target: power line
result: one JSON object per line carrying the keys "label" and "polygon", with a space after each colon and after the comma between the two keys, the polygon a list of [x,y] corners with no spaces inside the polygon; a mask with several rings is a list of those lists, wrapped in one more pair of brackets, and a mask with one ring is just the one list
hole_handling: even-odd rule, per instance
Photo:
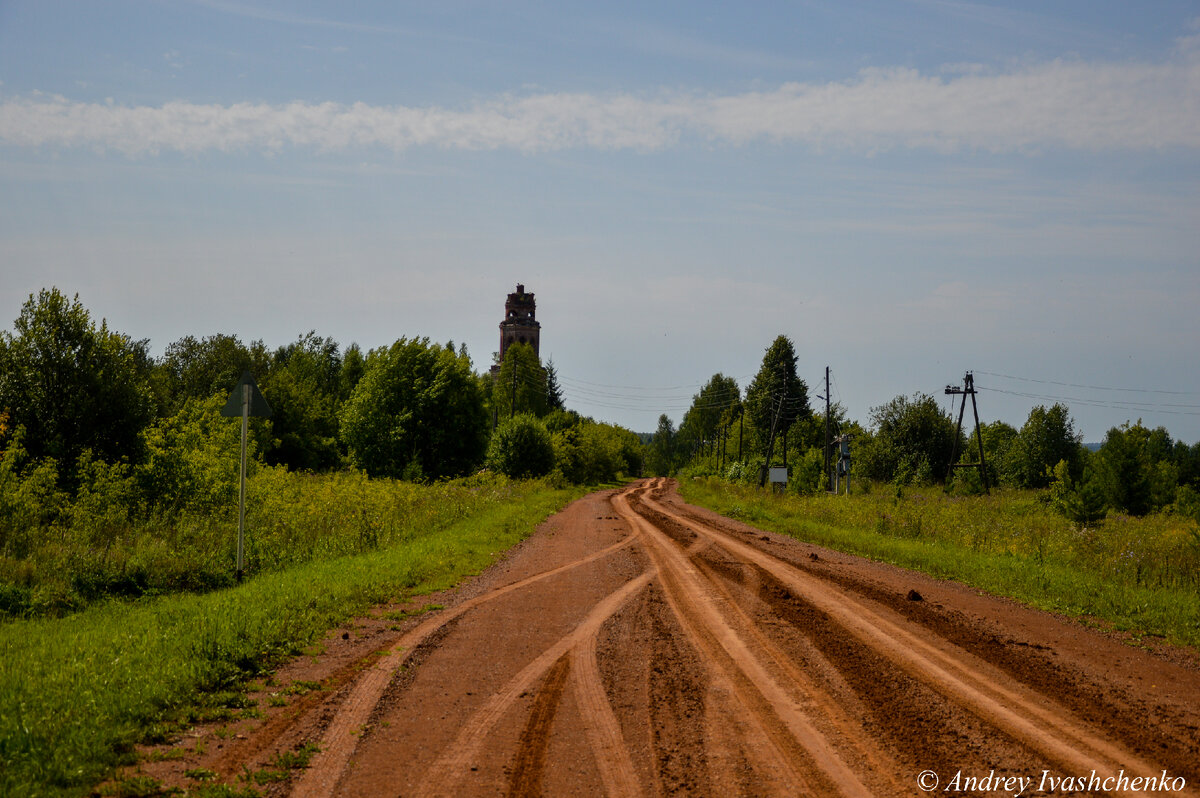
{"label": "power line", "polygon": [[1165,407],[1198,407],[1194,405],[1161,405],[1150,403],[1128,402],[1112,402],[1086,398],[1038,394],[977,386],[979,390],[988,390],[993,392],[1033,399],[1048,400],[1070,402],[1081,405],[1101,408],[1127,410],[1137,412],[1150,412],[1177,415],[1191,415],[1200,416],[1200,410],[1177,410],[1161,409]]}
{"label": "power line", "polygon": [[[1187,396],[1200,396],[1200,392],[1178,391],[1157,389],[1113,387],[1087,385],[1046,380],[994,373],[976,369],[974,373],[1020,381],[1056,385],[1066,387],[1119,392],[1146,393]],[[1165,405],[1171,406],[1200,407],[1200,405]]]}
{"label": "power line", "polygon": [[[560,379],[564,379],[584,385],[599,388],[605,388],[621,390],[644,391],[663,391],[690,390],[696,388],[702,388],[708,385],[710,381],[673,386],[658,386],[654,387],[642,386],[632,386],[598,383],[559,374]],[[748,378],[744,377],[732,377],[736,381],[741,381]]]}

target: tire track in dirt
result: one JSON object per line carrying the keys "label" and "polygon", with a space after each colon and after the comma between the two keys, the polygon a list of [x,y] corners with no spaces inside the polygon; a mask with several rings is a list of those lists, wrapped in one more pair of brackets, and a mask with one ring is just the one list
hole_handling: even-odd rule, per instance
{"label": "tire track in dirt", "polygon": [[[850,759],[862,763],[865,769],[887,781],[872,785],[875,792],[900,793],[901,787],[887,776],[898,771],[897,764],[861,733],[861,723],[848,715],[841,709],[841,701],[828,692],[798,666],[763,630],[758,621],[750,616],[738,603],[714,568],[700,557],[693,555],[692,560],[722,596],[730,618],[757,653],[779,677],[780,681],[793,686],[798,702],[820,728],[822,734],[837,741],[848,753]],[[755,594],[762,594],[761,578],[757,569],[752,569],[755,578],[749,580],[757,589]]]}
{"label": "tire track in dirt", "polygon": [[[727,608],[721,607],[718,598],[674,543],[674,539],[631,506],[625,495],[619,495],[612,500],[617,512],[630,521],[648,543],[648,551],[658,568],[667,599],[682,625],[712,665],[714,671],[722,673],[739,699],[767,734],[781,766],[793,774],[793,783],[804,785],[812,793],[866,796],[872,794],[800,707],[801,697],[780,683],[726,620]],[[632,496],[636,500],[645,500],[643,491]]]}
{"label": "tire track in dirt", "polygon": [[522,696],[562,657],[573,656],[581,660],[584,666],[577,670],[577,693],[584,695],[580,705],[585,727],[593,730],[589,735],[602,779],[612,795],[638,795],[637,777],[601,681],[597,667],[589,667],[589,661],[594,664],[596,641],[600,628],[628,601],[661,575],[656,568],[631,580],[596,604],[593,610],[576,628],[547,648],[491,697],[468,719],[455,739],[427,771],[415,793],[419,796],[452,796],[478,756],[493,729]]}
{"label": "tire track in dirt", "polygon": [[511,767],[511,779],[506,798],[535,798],[541,795],[541,778],[545,765],[551,730],[571,667],[571,652],[567,651],[553,664],[546,675],[544,683],[537,695],[524,730],[518,743],[518,748]]}
{"label": "tire track in dirt", "polygon": [[[947,642],[1004,671],[1012,679],[1052,698],[1087,724],[1121,740],[1137,754],[1165,766],[1170,773],[1186,777],[1188,783],[1200,783],[1200,730],[1193,715],[1166,704],[1149,702],[1111,684],[1096,684],[1083,674],[1059,660],[1053,645],[1039,644],[967,616],[959,609],[929,602],[907,600],[905,592],[862,577],[794,547],[782,559],[798,570],[835,584],[928,629]],[[690,520],[716,528],[736,539],[753,544],[760,532],[735,521],[686,504],[676,504],[677,497],[669,497],[671,509]]]}
{"label": "tire track in dirt", "polygon": [[376,660],[358,680],[350,694],[340,706],[322,736],[319,751],[291,792],[292,798],[327,798],[332,795],[359,742],[359,731],[366,727],[371,716],[397,672],[407,664],[413,651],[441,629],[471,610],[515,591],[605,557],[634,543],[634,536],[630,535],[599,551],[564,565],[527,577],[466,601],[428,619],[406,634],[392,647]]}
{"label": "tire track in dirt", "polygon": [[595,636],[601,625],[631,597],[645,588],[651,578],[651,574],[644,574],[608,595],[576,629],[547,649],[489,698],[481,709],[471,716],[453,742],[427,771],[415,794],[419,796],[457,796],[456,787],[477,757],[488,735],[504,713],[558,660],[587,638]]}
{"label": "tire track in dirt", "polygon": [[641,796],[641,790],[628,748],[622,736],[621,729],[605,690],[597,657],[597,635],[588,635],[574,650],[576,665],[572,672],[573,687],[583,715],[591,720],[585,729],[591,747],[595,756],[606,793],[615,796]]}
{"label": "tire track in dirt", "polygon": [[642,500],[649,508],[691,528],[738,558],[756,565],[790,590],[794,597],[817,608],[860,641],[915,678],[1063,768],[1068,772],[1117,772],[1123,769],[1149,774],[1158,772],[1159,767],[1117,746],[1073,719],[1067,710],[1054,704],[1048,697],[1030,694],[1021,687],[992,673],[977,671],[968,652],[949,653],[881,616],[878,612],[832,585],[705,524],[676,514],[646,495]]}

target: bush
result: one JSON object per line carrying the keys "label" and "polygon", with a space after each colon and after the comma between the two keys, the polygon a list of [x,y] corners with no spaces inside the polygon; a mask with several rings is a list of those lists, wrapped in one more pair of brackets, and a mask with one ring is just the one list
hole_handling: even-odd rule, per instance
{"label": "bush", "polygon": [[864,476],[883,481],[893,481],[900,485],[914,484],[925,485],[941,480],[948,470],[956,433],[955,422],[939,408],[935,399],[930,395],[918,393],[911,398],[898,396],[885,405],[870,409],[874,434],[860,441],[858,459]]}
{"label": "bush", "polygon": [[[146,430],[143,436],[146,459],[137,469],[139,481],[150,504],[164,510],[188,510],[203,513],[211,513],[226,509],[236,502],[239,474],[240,420],[220,416],[223,399],[215,396],[205,400],[187,399],[175,415],[157,421]],[[256,434],[248,439],[248,466],[257,467],[259,447]],[[263,430],[265,423],[254,419],[252,429]]]}
{"label": "bush", "polygon": [[823,454],[819,448],[811,447],[804,454],[796,464],[792,467],[788,487],[789,492],[802,495],[809,495],[818,493],[826,489]]}
{"label": "bush", "polygon": [[19,426],[0,459],[0,556],[19,560],[27,557],[30,550],[37,545],[36,534],[38,529],[56,523],[67,506],[69,495],[58,488],[59,478],[58,465],[53,458],[32,461],[23,445],[24,430]]}
{"label": "bush", "polygon": [[1071,479],[1069,462],[1062,460],[1050,472],[1049,495],[1051,505],[1063,515],[1078,524],[1095,524],[1104,518],[1107,508],[1102,487],[1089,468],[1085,471],[1083,477],[1077,481]]}
{"label": "bush", "polygon": [[636,435],[628,430],[613,425],[593,422],[589,419],[577,419],[574,425],[562,428],[551,434],[556,467],[565,479],[575,484],[595,484],[614,481],[620,475],[639,475],[643,469],[642,447]]}
{"label": "bush", "polygon": [[512,478],[527,478],[545,476],[555,467],[555,451],[549,432],[537,418],[528,414],[521,414],[502,422],[494,432],[488,449],[487,460],[489,467]]}
{"label": "bush", "polygon": [[1182,485],[1177,488],[1175,500],[1171,508],[1174,513],[1200,523],[1200,492],[1188,485]]}

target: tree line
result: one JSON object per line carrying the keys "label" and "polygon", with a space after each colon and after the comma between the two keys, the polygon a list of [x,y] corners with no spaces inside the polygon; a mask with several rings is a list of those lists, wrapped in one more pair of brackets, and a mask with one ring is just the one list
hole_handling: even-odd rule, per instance
{"label": "tree line", "polygon": [[[989,484],[1006,488],[1043,490],[1047,499],[1073,520],[1085,523],[1100,520],[1109,511],[1139,515],[1166,510],[1200,519],[1200,442],[1190,445],[1173,439],[1165,427],[1148,428],[1139,421],[1111,428],[1096,451],[1085,446],[1066,405],[1034,406],[1020,429],[1002,421],[981,424],[982,446]],[[811,408],[807,384],[797,376],[798,359],[793,342],[781,334],[767,347],[758,372],[743,393],[735,380],[718,372],[699,390],[677,428],[664,413],[648,446],[646,466],[653,473],[719,474],[728,480],[758,480],[761,465],[788,465],[790,490],[802,492],[824,491],[830,482],[825,463],[826,421],[824,410]],[[941,484],[958,492],[977,492],[983,488],[978,469],[950,469],[955,451],[963,462],[978,462],[979,441],[973,428],[960,434],[956,421],[931,395],[919,392],[871,408],[866,424],[849,419],[840,405],[830,404],[828,426],[831,436],[850,435],[852,442],[851,477],[901,486]]]}
{"label": "tree line", "polygon": [[489,467],[514,477],[551,476],[570,482],[599,482],[641,472],[641,444],[633,432],[587,418],[564,407],[553,364],[542,364],[532,347],[513,345],[496,372],[476,372],[464,346],[409,337],[365,352],[310,332],[285,345],[269,349],[262,341],[242,342],[235,334],[189,335],[168,345],[160,358],[151,355],[150,344],[95,322],[80,300],[51,287],[27,298],[11,331],[0,332],[0,490],[0,515],[13,505],[14,491],[54,491],[73,498],[102,478],[118,478],[135,501],[150,506],[208,505],[227,500],[228,473],[234,464],[238,426],[219,411],[244,371],[254,375],[273,412],[269,419],[251,419],[251,458],[260,465],[320,473],[352,467],[373,476],[422,481],[458,477]]}

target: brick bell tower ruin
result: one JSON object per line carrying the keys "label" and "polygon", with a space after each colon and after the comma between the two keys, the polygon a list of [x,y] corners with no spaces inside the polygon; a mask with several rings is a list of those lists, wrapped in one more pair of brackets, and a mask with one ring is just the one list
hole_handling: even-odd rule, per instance
{"label": "brick bell tower ruin", "polygon": [[508,295],[505,305],[505,318],[500,324],[500,361],[502,362],[508,346],[514,343],[529,344],[539,356],[540,323],[536,319],[536,304],[533,292],[527,293],[523,284],[517,284],[515,292]]}

